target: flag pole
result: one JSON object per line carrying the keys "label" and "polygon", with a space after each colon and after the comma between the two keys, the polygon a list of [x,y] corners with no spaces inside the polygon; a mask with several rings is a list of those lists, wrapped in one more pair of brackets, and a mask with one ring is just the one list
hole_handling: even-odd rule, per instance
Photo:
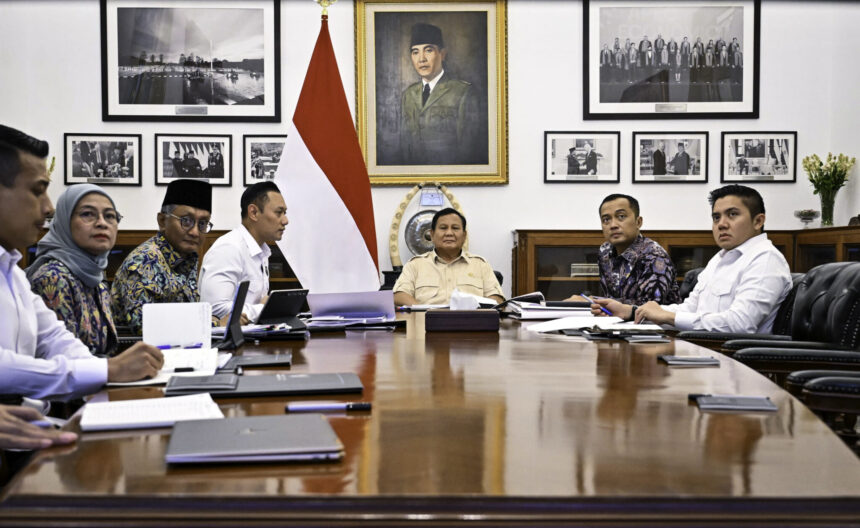
{"label": "flag pole", "polygon": [[328,13],[328,7],[334,4],[338,0],[315,0],[322,8],[322,15],[323,19],[327,19]]}

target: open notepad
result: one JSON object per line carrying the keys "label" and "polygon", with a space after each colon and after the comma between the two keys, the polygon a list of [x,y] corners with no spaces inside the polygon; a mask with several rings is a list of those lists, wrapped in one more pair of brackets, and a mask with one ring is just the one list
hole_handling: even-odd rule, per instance
{"label": "open notepad", "polygon": [[106,430],[168,427],[179,421],[224,418],[223,413],[208,393],[168,398],[157,398],[89,403],[83,408],[80,425],[82,431],[99,431]]}
{"label": "open notepad", "polygon": [[226,363],[230,357],[230,353],[224,353],[219,357],[218,349],[212,348],[206,349],[176,349],[162,350],[164,361],[163,367],[155,377],[133,382],[109,382],[109,386],[165,385],[172,376],[202,376],[214,374],[220,364]]}

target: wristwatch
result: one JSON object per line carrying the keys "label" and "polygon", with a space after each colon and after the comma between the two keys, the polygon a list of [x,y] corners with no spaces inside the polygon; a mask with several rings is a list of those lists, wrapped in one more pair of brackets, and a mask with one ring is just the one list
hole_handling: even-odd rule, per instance
{"label": "wristwatch", "polygon": [[630,321],[634,321],[635,319],[635,314],[638,307],[637,305],[631,305],[631,314],[629,319],[626,320]]}

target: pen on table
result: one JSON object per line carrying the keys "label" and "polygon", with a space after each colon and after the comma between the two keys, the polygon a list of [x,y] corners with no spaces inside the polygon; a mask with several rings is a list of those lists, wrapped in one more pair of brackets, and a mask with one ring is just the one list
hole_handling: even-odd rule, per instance
{"label": "pen on table", "polygon": [[309,402],[300,402],[298,403],[288,403],[285,407],[285,411],[289,412],[312,411],[367,411],[371,410],[371,402],[335,403]]}
{"label": "pen on table", "polygon": [[158,345],[157,348],[162,350],[177,349],[189,349],[202,348],[203,344],[201,343],[192,343],[194,344],[182,345]]}
{"label": "pen on table", "polygon": [[[584,298],[593,304],[597,304],[595,301],[588,296],[581,292],[580,296]],[[613,315],[611,311],[610,311],[606,308],[602,306],[598,305],[603,312],[608,315],[611,316]]]}
{"label": "pen on table", "polygon": [[175,373],[189,372],[193,372],[196,370],[192,367],[178,367],[173,369],[174,374]]}

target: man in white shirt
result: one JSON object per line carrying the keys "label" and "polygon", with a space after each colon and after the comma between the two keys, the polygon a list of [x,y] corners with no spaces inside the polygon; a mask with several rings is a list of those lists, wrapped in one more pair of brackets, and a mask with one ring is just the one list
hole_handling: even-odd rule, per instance
{"label": "man in white shirt", "polygon": [[44,159],[48,152],[48,144],[9,127],[0,125],[0,276],[0,386],[1,394],[54,399],[77,397],[97,391],[108,381],[133,381],[155,375],[163,363],[163,356],[157,348],[140,342],[118,356],[108,359],[93,356],[87,347],[70,333],[52,310],[48,309],[39,295],[32,293],[24,271],[17,264],[23,256],[17,248],[25,248],[35,243],[47,217],[53,213],[53,207],[47,193],[50,182]]}
{"label": "man in white shirt", "polygon": [[205,254],[199,278],[201,301],[211,303],[214,316],[223,317],[230,312],[234,295],[239,283],[248,280],[250,284],[243,312],[246,321],[256,321],[267,298],[269,287],[268,260],[271,254],[268,244],[280,240],[288,223],[285,201],[276,184],[270,181],[256,183],[245,190],[241,198],[241,226],[220,237]]}
{"label": "man in white shirt", "polygon": [[[739,185],[728,185],[711,192],[709,198],[712,208],[712,229],[714,238],[721,251],[714,256],[699,275],[697,284],[690,296],[682,303],[662,306],[652,301],[637,307],[606,299],[597,300],[598,304],[607,308],[615,315],[640,322],[646,319],[654,323],[672,325],[681,330],[701,330],[740,333],[767,333],[771,331],[778,307],[790,291],[792,282],[789,267],[784,257],[773,245],[764,233],[765,213],[763,201],[759,193],[751,188]],[[599,316],[600,310],[593,306],[591,311]]]}

